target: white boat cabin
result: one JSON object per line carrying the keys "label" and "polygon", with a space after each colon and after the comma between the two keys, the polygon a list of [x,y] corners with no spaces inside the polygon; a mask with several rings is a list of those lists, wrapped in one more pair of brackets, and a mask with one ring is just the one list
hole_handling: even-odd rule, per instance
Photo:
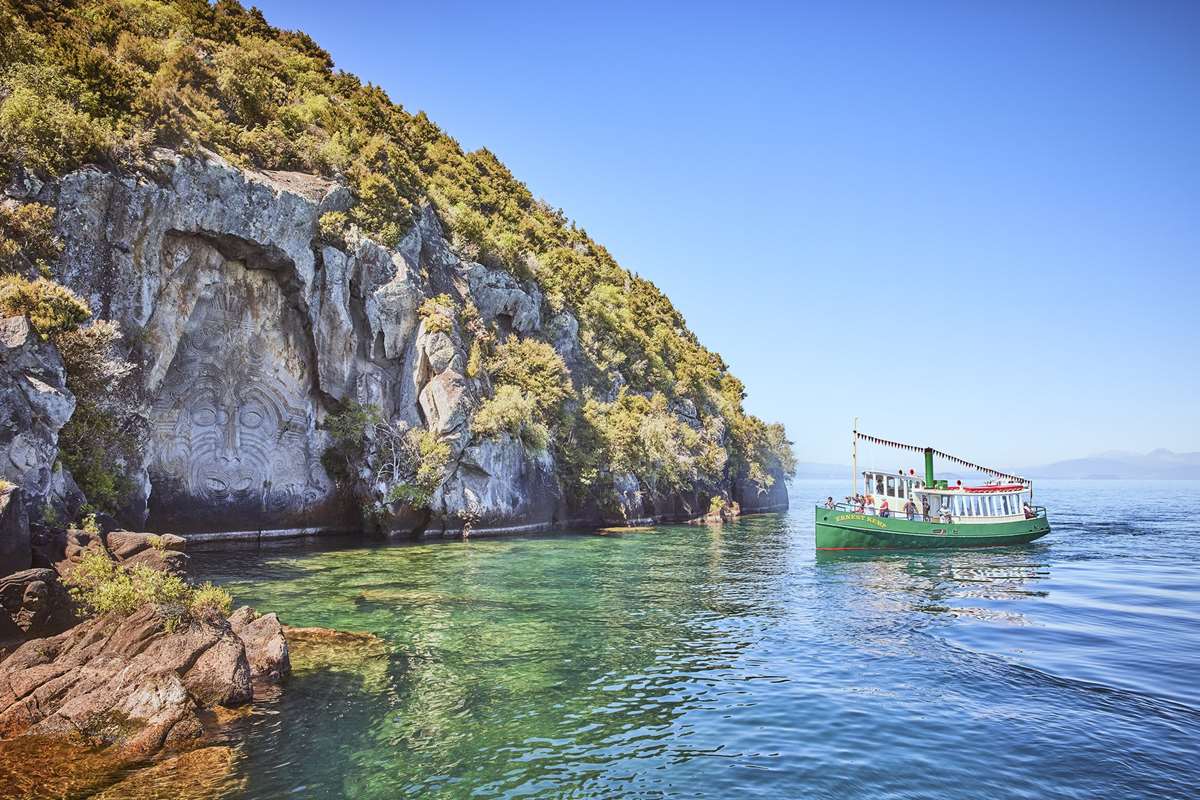
{"label": "white boat cabin", "polygon": [[946,481],[937,481],[937,487],[926,487],[925,482],[911,469],[908,474],[867,471],[863,473],[867,509],[878,515],[886,499],[891,516],[904,518],[904,505],[911,498],[916,509],[916,519],[922,519],[923,502],[928,501],[930,521],[945,521],[947,514],[954,523],[993,523],[1025,519],[1025,504],[1032,505],[1032,491],[1028,485],[987,481],[982,486],[946,485]]}

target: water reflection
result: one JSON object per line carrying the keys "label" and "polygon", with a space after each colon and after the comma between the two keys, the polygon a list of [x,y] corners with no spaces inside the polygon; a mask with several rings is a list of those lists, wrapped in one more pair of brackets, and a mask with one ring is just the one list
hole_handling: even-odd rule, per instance
{"label": "water reflection", "polygon": [[912,611],[1024,624],[1024,616],[1016,610],[1000,610],[978,602],[1045,597],[1048,590],[1042,586],[1051,576],[1049,562],[1035,558],[1039,554],[1032,548],[880,553],[816,551],[815,559],[819,575],[851,586],[862,591],[857,600],[880,611]]}

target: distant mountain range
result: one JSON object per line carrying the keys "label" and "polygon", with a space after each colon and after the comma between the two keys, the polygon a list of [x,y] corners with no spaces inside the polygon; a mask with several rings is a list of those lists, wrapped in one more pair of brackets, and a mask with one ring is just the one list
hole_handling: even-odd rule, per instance
{"label": "distant mountain range", "polygon": [[1016,472],[1031,478],[1127,479],[1200,479],[1200,452],[1178,453],[1165,449],[1157,449],[1145,454],[1122,452],[1108,452],[1088,457],[1061,461],[1041,466],[1025,468]]}
{"label": "distant mountain range", "polygon": [[[1024,467],[1013,470],[1016,474],[1031,478],[1088,479],[1200,479],[1200,452],[1178,453],[1165,449],[1157,449],[1145,454],[1116,451],[1102,453],[1087,457],[1059,461],[1039,466]],[[849,477],[850,466],[815,462],[802,462],[797,465],[797,479],[837,479]],[[962,479],[967,481],[982,477],[969,473],[956,473],[938,469],[937,476],[950,480]]]}

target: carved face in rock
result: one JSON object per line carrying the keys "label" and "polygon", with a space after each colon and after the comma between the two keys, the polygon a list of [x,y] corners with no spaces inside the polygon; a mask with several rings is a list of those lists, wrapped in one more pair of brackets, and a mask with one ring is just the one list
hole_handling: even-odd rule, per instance
{"label": "carved face in rock", "polygon": [[150,470],[160,520],[167,524],[193,526],[197,529],[246,529],[294,526],[294,518],[330,493],[328,481],[310,446],[311,399],[299,359],[279,327],[279,309],[258,307],[226,289],[200,297],[153,408],[154,429]]}
{"label": "carved face in rock", "polygon": [[189,456],[187,486],[191,493],[219,501],[270,491],[273,475],[272,463],[276,447],[282,445],[292,421],[286,405],[280,397],[264,385],[221,380],[219,375],[205,385],[197,386],[192,395],[186,398],[182,416],[187,417],[180,433],[186,437]]}

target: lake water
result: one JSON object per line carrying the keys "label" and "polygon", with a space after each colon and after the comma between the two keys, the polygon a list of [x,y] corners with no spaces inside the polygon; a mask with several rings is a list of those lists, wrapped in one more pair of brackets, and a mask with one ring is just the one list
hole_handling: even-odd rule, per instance
{"label": "lake water", "polygon": [[1200,482],[1043,482],[1035,498],[1049,507],[1054,531],[1041,542],[1017,548],[919,554],[813,554],[812,502],[847,489],[840,482],[802,481],[793,485],[791,514],[750,517],[726,526],[679,526],[615,536],[563,535],[408,545],[281,546],[193,554],[199,576],[227,583],[239,601],[277,612],[287,624],[373,632],[386,643],[387,656],[333,670],[298,673],[282,695],[245,721],[245,797],[906,798],[1178,798],[1200,796]]}

